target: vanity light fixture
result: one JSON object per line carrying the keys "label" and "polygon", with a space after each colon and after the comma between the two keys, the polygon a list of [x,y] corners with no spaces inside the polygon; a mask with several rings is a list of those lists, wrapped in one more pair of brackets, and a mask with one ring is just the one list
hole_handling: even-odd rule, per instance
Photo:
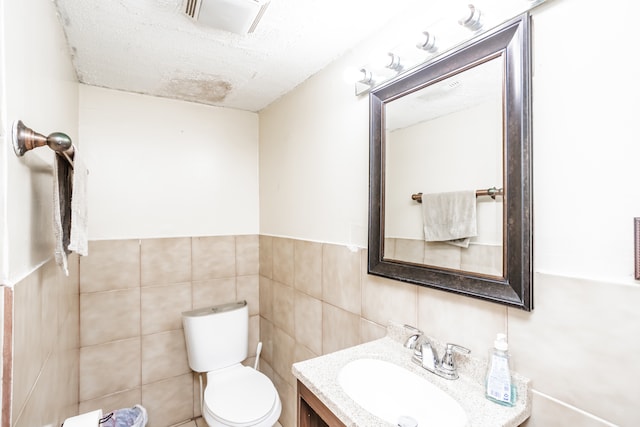
{"label": "vanity light fixture", "polygon": [[375,82],[373,78],[373,74],[370,71],[365,68],[360,68],[357,83],[360,83],[372,86]]}
{"label": "vanity light fixture", "polygon": [[468,4],[468,5],[462,17],[457,21],[460,25],[472,31],[479,31],[482,27],[482,23],[481,21],[482,15],[481,11],[472,4]]}
{"label": "vanity light fixture", "polygon": [[355,92],[356,96],[368,93],[375,85],[379,83],[378,77],[366,67],[357,68],[355,67],[347,67],[343,73],[343,78],[346,84],[355,85]]}
{"label": "vanity light fixture", "polygon": [[[533,9],[548,0],[519,0],[487,2],[483,0],[480,7],[468,2],[473,0],[465,0],[461,3],[457,0],[442,0],[443,5],[435,15],[431,8],[425,9],[427,21],[417,12],[411,22],[421,24],[412,33],[413,40],[396,40],[385,48],[394,51],[372,58],[372,62],[366,62],[363,68],[354,67],[344,73],[344,80],[351,84],[355,83],[355,96],[367,94],[374,88],[398,78],[408,71],[435,60],[437,55],[443,54],[461,44],[469,41],[497,25]],[[214,1],[212,0],[182,0],[186,1]],[[268,2],[269,0],[241,0]],[[218,1],[241,1],[239,0],[214,0]],[[402,39],[406,31],[401,30]]]}
{"label": "vanity light fixture", "polygon": [[400,57],[392,52],[388,52],[387,55],[387,59],[385,65],[385,67],[399,73],[403,70],[403,66],[402,66]]}
{"label": "vanity light fixture", "polygon": [[356,75],[355,82],[355,92],[356,96],[368,93],[376,84],[375,78],[372,72],[365,68],[360,68]]}
{"label": "vanity light fixture", "polygon": [[423,31],[421,38],[416,45],[417,48],[425,51],[429,53],[435,53],[438,49],[436,43],[436,39],[434,35],[427,31]]}

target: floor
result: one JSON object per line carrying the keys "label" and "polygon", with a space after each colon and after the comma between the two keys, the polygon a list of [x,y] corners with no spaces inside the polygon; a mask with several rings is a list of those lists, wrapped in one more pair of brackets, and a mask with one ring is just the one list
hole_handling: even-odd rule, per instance
{"label": "floor", "polygon": [[[199,417],[194,420],[189,421],[175,426],[173,427],[208,427],[206,423],[203,418]],[[275,423],[277,424],[273,427],[281,427],[280,423]]]}
{"label": "floor", "polygon": [[203,418],[199,417],[194,420],[189,421],[185,423],[179,424],[172,427],[208,427],[206,423]]}

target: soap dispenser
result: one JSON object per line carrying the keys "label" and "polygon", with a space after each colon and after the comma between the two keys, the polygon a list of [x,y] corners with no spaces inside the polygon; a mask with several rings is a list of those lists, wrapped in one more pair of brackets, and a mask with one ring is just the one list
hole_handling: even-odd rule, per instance
{"label": "soap dispenser", "polygon": [[499,332],[494,342],[494,346],[489,352],[489,358],[485,383],[485,394],[488,399],[496,403],[506,406],[514,406],[517,398],[515,386],[512,381],[509,361],[508,346],[505,334]]}

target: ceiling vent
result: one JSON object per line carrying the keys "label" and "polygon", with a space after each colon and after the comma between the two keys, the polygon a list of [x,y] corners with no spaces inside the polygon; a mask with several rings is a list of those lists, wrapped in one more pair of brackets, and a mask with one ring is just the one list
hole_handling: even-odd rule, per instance
{"label": "ceiling vent", "polygon": [[271,0],[184,0],[184,13],[200,24],[220,29],[239,34],[245,34],[253,32],[264,14]]}

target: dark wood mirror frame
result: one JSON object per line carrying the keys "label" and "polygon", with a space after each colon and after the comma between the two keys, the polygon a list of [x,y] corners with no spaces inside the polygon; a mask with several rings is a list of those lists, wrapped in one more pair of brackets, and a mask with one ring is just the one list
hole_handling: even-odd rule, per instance
{"label": "dark wood mirror frame", "polygon": [[[380,276],[477,298],[529,311],[533,309],[531,167],[531,65],[530,16],[525,13],[443,55],[371,91],[369,96],[370,104],[370,172],[368,273]],[[504,277],[489,277],[469,272],[403,262],[384,258],[385,192],[385,126],[384,107],[386,103],[425,87],[450,75],[498,56],[505,58],[503,116],[505,188],[504,244],[503,249]]]}

